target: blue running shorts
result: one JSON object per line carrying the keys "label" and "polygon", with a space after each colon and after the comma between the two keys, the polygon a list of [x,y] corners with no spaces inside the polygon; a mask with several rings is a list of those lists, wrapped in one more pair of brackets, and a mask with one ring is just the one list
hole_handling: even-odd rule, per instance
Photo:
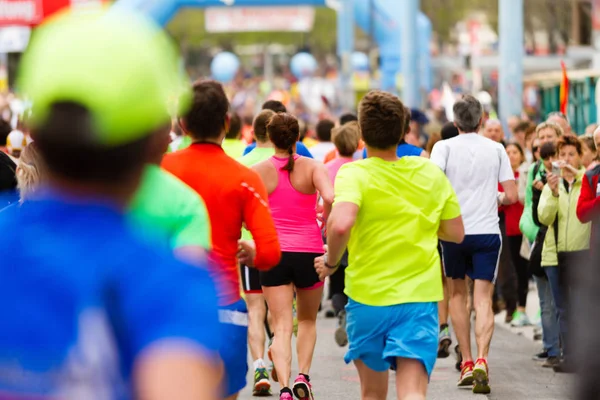
{"label": "blue running shorts", "polygon": [[442,249],[443,263],[446,276],[453,279],[463,279],[467,276],[474,280],[483,280],[495,283],[497,275],[499,261],[502,245],[502,240],[500,234],[483,234],[479,235],[466,235],[463,242],[459,244],[446,242],[442,242]]}
{"label": "blue running shorts", "polygon": [[224,364],[225,373],[224,382],[225,397],[228,397],[241,391],[246,385],[246,376],[248,371],[247,356],[248,313],[245,301],[242,299],[237,302],[227,306],[223,306],[219,308],[219,320],[221,325],[222,345],[219,353]]}
{"label": "blue running shorts", "polygon": [[433,302],[425,303],[410,303],[388,306],[373,306],[365,305],[349,299],[346,307],[347,329],[349,348],[344,358],[346,363],[356,360],[361,360],[371,369],[378,372],[383,372],[396,367],[396,360],[399,357],[419,360],[425,368],[429,377],[432,372],[437,358],[438,342],[438,312],[437,303]]}

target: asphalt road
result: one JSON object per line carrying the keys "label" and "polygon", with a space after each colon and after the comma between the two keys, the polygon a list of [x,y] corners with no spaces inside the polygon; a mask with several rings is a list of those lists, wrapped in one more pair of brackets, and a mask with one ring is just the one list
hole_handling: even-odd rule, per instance
{"label": "asphalt road", "polygon": [[[454,368],[454,357],[438,360],[430,384],[427,398],[432,400],[467,399],[530,400],[562,400],[569,399],[574,379],[570,375],[556,374],[551,370],[541,368],[539,364],[531,360],[531,356],[540,349],[540,344],[531,340],[525,335],[521,335],[502,326],[498,326],[493,338],[489,360],[492,393],[487,396],[472,394],[470,390],[458,389],[455,385],[459,373]],[[318,321],[318,336],[311,376],[315,399],[360,399],[359,379],[353,365],[347,365],[342,361],[345,349],[337,346],[333,338],[333,334],[337,321],[333,319],[324,319],[321,314]],[[250,385],[239,395],[242,400],[253,399]],[[388,399],[395,399],[394,378],[392,373]],[[273,392],[278,393],[278,385],[274,383]],[[295,359],[292,376],[296,374]],[[249,372],[248,382],[252,383],[252,376]]]}

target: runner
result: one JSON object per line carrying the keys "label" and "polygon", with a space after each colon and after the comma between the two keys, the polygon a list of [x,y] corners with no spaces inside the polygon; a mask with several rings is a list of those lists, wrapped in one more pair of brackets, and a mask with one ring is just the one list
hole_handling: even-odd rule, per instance
{"label": "runner", "polygon": [[223,149],[227,155],[235,159],[240,158],[244,154],[245,146],[241,139],[241,120],[238,114],[234,113],[230,114],[228,130],[224,140],[222,144]]}
{"label": "runner", "polygon": [[[121,212],[137,188],[149,150],[149,135],[169,122],[167,100],[183,82],[173,48],[161,30],[138,17],[114,12],[105,14],[93,12],[65,14],[38,29],[21,62],[18,86],[33,103],[32,135],[48,169],[48,185],[33,200],[0,213],[0,231],[9,233],[0,244],[2,255],[0,292],[6,302],[16,302],[20,307],[4,307],[0,313],[4,322],[0,350],[0,390],[5,398],[158,399],[185,398],[220,399],[219,334],[214,286],[205,270],[177,262],[164,246],[142,244],[129,230]],[[143,57],[130,49],[144,49]],[[35,246],[23,238],[35,238]]]}
{"label": "runner", "polygon": [[[460,378],[458,382],[459,387],[472,386],[474,393],[490,393],[487,358],[494,327],[494,315],[492,309],[492,299],[501,247],[501,240],[497,205],[510,205],[518,200],[516,182],[506,153],[502,145],[477,134],[482,123],[483,108],[475,97],[467,95],[454,104],[454,122],[460,133],[458,137],[438,142],[434,147],[431,160],[445,172],[457,193],[465,223],[465,241],[459,244],[441,242],[446,276],[452,279],[450,286],[450,313],[463,358]],[[475,330],[478,353],[474,364],[470,344],[470,320],[467,308],[467,287],[465,281],[467,276],[474,280],[474,306],[476,313]],[[505,194],[498,194],[498,182],[502,185]]]}
{"label": "runner", "polygon": [[[281,256],[277,234],[268,207],[266,190],[258,175],[225,154],[221,145],[229,124],[228,117],[229,103],[221,85],[213,81],[199,81],[193,84],[194,99],[191,111],[179,120],[183,130],[192,138],[193,144],[184,150],[165,155],[162,166],[186,183],[202,197],[207,207],[211,223],[213,251],[210,255],[214,258],[215,268],[211,271],[218,284],[218,288],[223,345],[220,354],[224,362],[226,375],[226,399],[235,399],[246,384],[247,362],[247,311],[245,302],[241,299],[239,269],[238,262],[264,270],[271,268],[279,262]],[[253,234],[253,242],[239,240],[243,224]]]}
{"label": "runner", "polygon": [[[267,309],[260,282],[260,274],[257,269],[241,264],[240,268],[242,284],[248,309],[249,322],[248,327],[248,341],[254,369],[254,381],[253,396],[261,396],[270,394],[270,384],[269,377],[264,360],[265,348],[265,328],[269,327],[267,319]],[[275,154],[275,150],[267,135],[267,123],[276,113],[270,110],[262,110],[255,118],[253,122],[253,131],[257,146],[238,161],[245,166],[250,167],[260,162],[268,159]],[[242,240],[252,240],[252,235],[244,228],[242,234]]]}
{"label": "runner", "polygon": [[[276,113],[283,113],[287,112],[285,105],[281,102],[277,100],[269,100],[264,103],[262,107],[263,110],[270,110]],[[313,158],[312,154],[304,144],[299,140],[296,145],[297,154],[309,158]],[[257,146],[256,142],[248,145],[244,151],[244,155],[248,154],[251,151]]]}
{"label": "runner", "polygon": [[433,164],[419,157],[405,157],[399,160],[396,151],[405,131],[406,110],[398,98],[386,92],[372,91],[363,98],[359,106],[360,127],[370,158],[344,165],[337,174],[335,186],[335,202],[328,224],[327,232],[328,252],[315,260],[315,267],[321,279],[334,273],[348,244],[349,264],[346,270],[347,322],[349,349],[344,359],[348,363],[353,361],[359,373],[362,399],[382,400],[387,399],[389,367],[396,368],[397,399],[425,399],[428,381],[437,357],[438,327],[437,302],[443,298],[442,276],[437,248],[438,236],[446,240],[460,242],[464,234],[458,201],[448,180]]}
{"label": "runner", "polygon": [[274,338],[268,352],[274,363],[273,378],[281,384],[280,399],[293,399],[290,388],[291,364],[291,340],[293,328],[292,310],[294,294],[296,290],[298,326],[297,346],[299,373],[293,384],[293,393],[300,399],[313,399],[309,375],[316,338],[316,319],[324,287],[313,267],[313,260],[323,253],[323,241],[317,221],[316,208],[318,194],[323,198],[325,217],[329,214],[333,197],[333,190],[326,170],[322,163],[296,154],[296,143],[299,137],[299,127],[297,118],[285,113],[281,113],[272,117],[267,126],[268,135],[275,148],[275,155],[269,159],[253,166],[265,183],[269,196],[269,201],[282,249],[282,258],[280,264],[269,272],[260,272],[263,291],[273,318]]}

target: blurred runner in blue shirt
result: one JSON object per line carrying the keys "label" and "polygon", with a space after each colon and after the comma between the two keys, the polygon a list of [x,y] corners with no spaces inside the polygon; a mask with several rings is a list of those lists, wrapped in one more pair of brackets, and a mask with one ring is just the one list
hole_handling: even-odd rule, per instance
{"label": "blurred runner in blue shirt", "polygon": [[[0,398],[47,399],[221,399],[218,320],[215,288],[206,271],[175,261],[168,247],[143,245],[131,231],[122,213],[137,188],[149,156],[154,133],[169,125],[168,103],[185,85],[170,43],[157,27],[128,14],[90,12],[83,14],[58,17],[38,31],[22,61],[18,84],[24,95],[32,100],[32,134],[47,168],[47,185],[21,206],[5,209],[0,215],[0,232],[9,232],[0,243],[0,299],[6,304],[0,311]],[[181,99],[180,107],[190,103]],[[130,49],[144,49],[143,54]]]}

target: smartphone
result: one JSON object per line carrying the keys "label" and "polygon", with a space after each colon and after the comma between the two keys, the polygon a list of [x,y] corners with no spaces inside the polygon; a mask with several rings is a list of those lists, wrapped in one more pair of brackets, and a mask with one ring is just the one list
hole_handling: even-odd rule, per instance
{"label": "smartphone", "polygon": [[558,176],[562,175],[561,174],[561,170],[560,165],[558,162],[552,162],[552,174]]}

